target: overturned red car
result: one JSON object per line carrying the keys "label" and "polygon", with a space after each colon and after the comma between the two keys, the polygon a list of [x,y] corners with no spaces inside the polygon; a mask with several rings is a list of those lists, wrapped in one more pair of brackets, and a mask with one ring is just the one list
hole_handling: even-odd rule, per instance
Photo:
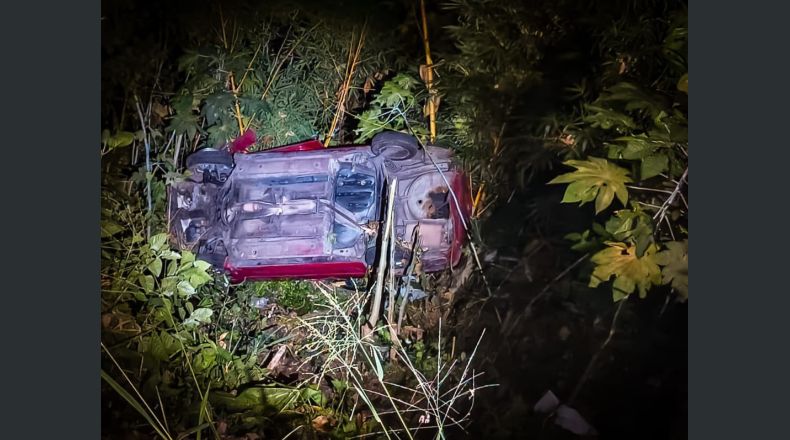
{"label": "overturned red car", "polygon": [[313,140],[254,153],[234,152],[235,148],[198,150],[186,159],[191,176],[170,186],[168,215],[172,240],[177,247],[194,251],[199,258],[227,271],[233,282],[286,278],[305,279],[363,277],[376,261],[386,203],[387,185],[397,179],[393,221],[393,271],[399,275],[409,262],[415,245],[419,246],[423,271],[429,272],[443,270],[458,263],[471,203],[465,176],[450,150],[434,146],[421,147],[414,137],[398,132],[383,132],[374,137],[369,145],[356,145],[325,148],[319,141]]}

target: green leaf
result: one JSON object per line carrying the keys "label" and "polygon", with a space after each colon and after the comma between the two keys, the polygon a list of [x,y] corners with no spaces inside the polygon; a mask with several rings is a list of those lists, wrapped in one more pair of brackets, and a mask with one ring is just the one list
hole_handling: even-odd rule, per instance
{"label": "green leaf", "polygon": [[149,243],[151,249],[156,252],[159,252],[168,240],[168,233],[161,233],[155,235],[150,238]]}
{"label": "green leaf", "polygon": [[606,130],[613,128],[623,131],[627,129],[635,129],[636,125],[631,117],[627,115],[611,109],[586,103],[584,107],[587,113],[583,119],[593,127],[599,127]]}
{"label": "green leaf", "polygon": [[172,118],[167,128],[173,131],[177,134],[185,134],[189,139],[193,139],[198,131],[199,128],[198,117],[191,113],[176,113]]}
{"label": "green leaf", "polygon": [[211,268],[211,264],[203,260],[197,260],[194,262],[194,266],[199,269],[203,271],[205,271]]}
{"label": "green leaf", "polygon": [[213,279],[211,275],[208,274],[203,271],[197,272],[191,274],[189,279],[190,283],[196,288],[200,287]]}
{"label": "green leaf", "polygon": [[410,107],[414,104],[415,98],[412,90],[418,83],[415,79],[404,73],[400,73],[390,80],[385,82],[379,94],[373,102],[390,108],[398,107],[404,110]]}
{"label": "green leaf", "polygon": [[216,365],[217,353],[214,348],[203,348],[200,352],[195,358],[193,364],[197,371],[205,371],[210,369]]}
{"label": "green leaf", "polygon": [[662,153],[651,155],[642,159],[641,165],[640,176],[642,180],[648,179],[657,175],[667,170],[669,165],[669,159],[667,155]]}
{"label": "green leaf", "polygon": [[688,298],[688,240],[681,241],[672,241],[665,244],[667,249],[657,254],[656,259],[657,263],[662,266],[662,284],[670,284],[674,288],[685,302]]}
{"label": "green leaf", "polygon": [[301,390],[301,395],[302,399],[306,400],[310,400],[316,404],[322,407],[328,404],[328,400],[324,394],[318,389],[316,385],[308,385]]}
{"label": "green leaf", "polygon": [[641,258],[650,243],[654,243],[652,219],[637,207],[631,210],[619,210],[605,223],[606,234],[616,241],[622,242],[631,241],[636,244],[636,256]]}
{"label": "green leaf", "polygon": [[147,268],[154,276],[158,278],[161,275],[163,264],[161,259],[157,257],[152,262],[148,264]]}
{"label": "green leaf", "polygon": [[180,347],[178,342],[175,337],[163,330],[157,335],[152,336],[149,340],[149,351],[154,358],[163,361],[167,361],[174,353],[178,352]]}
{"label": "green leaf", "polygon": [[181,258],[181,256],[178,252],[170,250],[163,250],[160,254],[160,258],[164,259],[165,260],[175,261]]}
{"label": "green leaf", "polygon": [[193,296],[196,292],[195,288],[187,281],[183,280],[177,284],[177,289],[178,293],[186,297]]}
{"label": "green leaf", "polygon": [[112,236],[124,230],[125,228],[114,222],[110,220],[103,220],[101,223],[101,238],[107,238]]}
{"label": "green leaf", "polygon": [[616,195],[623,205],[627,204],[628,194],[625,184],[632,181],[628,175],[628,171],[612,163],[605,159],[590,157],[589,160],[570,160],[563,163],[578,169],[576,171],[558,176],[549,182],[549,184],[570,183],[563,198],[563,202],[580,202],[581,205],[596,198],[596,214],[601,212],[609,206]]}
{"label": "green leaf", "polygon": [[375,107],[361,113],[357,118],[359,122],[356,129],[354,131],[357,136],[354,142],[363,142],[371,138],[376,134],[386,129],[393,129],[392,125],[383,120],[382,115],[382,111],[380,107]]}
{"label": "green leaf", "polygon": [[198,308],[192,312],[188,318],[184,321],[184,325],[190,328],[194,328],[202,324],[207,324],[211,322],[211,317],[213,314],[213,310],[206,308]]}
{"label": "green leaf", "polygon": [[134,134],[129,132],[124,131],[120,131],[115,134],[107,139],[107,146],[111,149],[128,146],[134,141]]}
{"label": "green leaf", "polygon": [[633,160],[638,160],[653,154],[658,148],[668,148],[673,145],[666,136],[662,136],[657,133],[651,132],[649,137],[645,132],[634,136],[625,136],[615,139],[615,141],[626,143],[625,147],[621,152],[622,159]]}
{"label": "green leaf", "polygon": [[154,278],[150,275],[141,275],[138,277],[138,281],[146,293],[149,293],[153,291],[155,286],[155,282]]}
{"label": "green leaf", "polygon": [[272,409],[276,411],[281,411],[286,409],[299,399],[301,392],[297,389],[293,389],[282,387],[249,387],[235,396],[229,393],[217,392],[213,393],[211,397],[212,402],[217,406],[222,407],[234,412],[247,411],[258,409]]}
{"label": "green leaf", "polygon": [[162,294],[166,296],[171,296],[179,291],[178,288],[178,284],[180,281],[178,277],[168,276],[162,280],[160,285]]}
{"label": "green leaf", "polygon": [[660,113],[663,109],[667,108],[668,104],[664,98],[657,94],[648,93],[636,84],[625,82],[621,82],[607,88],[599,99],[598,102],[621,102],[625,103],[625,111],[631,111],[640,110],[645,111],[654,116]]}
{"label": "green leaf", "polygon": [[638,288],[640,297],[644,298],[649,288],[660,283],[661,279],[661,271],[656,261],[656,255],[657,247],[653,244],[649,245],[642,258],[637,257],[635,246],[629,244],[617,242],[607,242],[607,248],[595,254],[591,259],[596,266],[591,277],[589,286],[595,288],[601,283],[608,281],[613,275],[615,279],[613,286],[613,299],[617,301],[629,295]]}
{"label": "green leaf", "polygon": [[183,251],[181,260],[182,266],[187,263],[193,263],[195,260],[195,255],[190,251]]}

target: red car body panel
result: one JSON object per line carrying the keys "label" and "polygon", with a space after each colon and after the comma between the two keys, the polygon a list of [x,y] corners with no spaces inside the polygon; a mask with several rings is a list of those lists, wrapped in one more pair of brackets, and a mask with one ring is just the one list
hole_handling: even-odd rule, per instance
{"label": "red car body panel", "polygon": [[[451,211],[450,215],[452,220],[454,236],[453,243],[450,252],[451,265],[454,266],[458,264],[462,255],[462,248],[466,241],[467,235],[468,219],[470,218],[472,207],[472,201],[466,176],[462,173],[457,173],[451,183],[451,187],[455,197],[450,196]],[[457,198],[459,203],[455,203]]]}
{"label": "red car body panel", "polygon": [[284,146],[278,147],[266,151],[273,152],[296,152],[311,151],[318,150],[326,148],[320,141],[316,140],[310,140],[301,142]]}
{"label": "red car body panel", "polygon": [[335,262],[305,263],[282,265],[235,267],[229,264],[226,258],[225,268],[234,284],[247,280],[305,279],[350,278],[359,278],[366,275],[368,269],[364,262]]}

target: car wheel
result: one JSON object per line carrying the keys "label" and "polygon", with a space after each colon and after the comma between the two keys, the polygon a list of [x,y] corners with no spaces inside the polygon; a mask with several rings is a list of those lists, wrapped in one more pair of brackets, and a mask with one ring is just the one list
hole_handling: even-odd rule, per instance
{"label": "car wheel", "polygon": [[383,156],[390,160],[406,160],[414,156],[418,150],[418,144],[416,138],[407,134],[393,131],[385,131],[374,136],[371,142],[371,149],[374,154]]}
{"label": "car wheel", "polygon": [[205,148],[199,150],[187,157],[186,162],[187,167],[199,181],[213,183],[225,183],[233,168],[233,156],[228,152],[210,148]]}

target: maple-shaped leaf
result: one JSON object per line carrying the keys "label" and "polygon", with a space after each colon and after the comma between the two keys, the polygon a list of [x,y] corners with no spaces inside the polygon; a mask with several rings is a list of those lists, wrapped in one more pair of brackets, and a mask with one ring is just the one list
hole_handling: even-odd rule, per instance
{"label": "maple-shaped leaf", "polygon": [[414,79],[408,75],[400,73],[390,80],[385,82],[381,90],[376,98],[373,102],[389,108],[400,107],[404,104],[406,108],[410,107],[414,103],[415,99],[412,89],[419,83]]}
{"label": "maple-shaped leaf", "polygon": [[580,202],[580,206],[589,201],[595,200],[595,211],[597,215],[609,206],[616,195],[622,204],[626,206],[628,199],[628,193],[625,183],[633,181],[628,176],[629,172],[605,159],[590,157],[589,160],[570,160],[563,163],[578,170],[558,176],[549,182],[549,184],[570,183],[561,202],[565,203]]}
{"label": "maple-shaped leaf", "polygon": [[636,257],[636,245],[618,242],[606,242],[607,248],[595,254],[590,260],[597,265],[591,276],[589,286],[594,288],[614,276],[613,289],[613,298],[615,302],[625,298],[638,288],[640,298],[645,298],[648,288],[661,282],[661,271],[656,260],[657,246],[650,244],[642,257]]}
{"label": "maple-shaped leaf", "polygon": [[173,131],[177,134],[186,134],[189,139],[192,139],[199,130],[198,117],[190,113],[176,113],[171,119],[168,129]]}
{"label": "maple-shaped leaf", "polygon": [[656,255],[656,260],[659,265],[664,266],[662,270],[662,284],[670,284],[678,293],[683,301],[688,300],[688,240],[681,241],[672,241],[666,243],[667,250],[660,252]]}

